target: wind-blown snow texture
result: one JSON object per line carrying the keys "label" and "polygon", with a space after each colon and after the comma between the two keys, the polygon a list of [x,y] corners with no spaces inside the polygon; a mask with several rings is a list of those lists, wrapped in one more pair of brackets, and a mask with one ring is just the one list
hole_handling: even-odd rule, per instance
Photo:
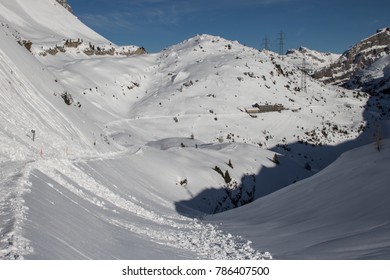
{"label": "wind-blown snow texture", "polygon": [[[373,131],[377,133],[389,107],[386,99],[371,98],[363,92],[346,90],[335,86],[328,86],[307,77],[307,93],[301,90],[301,72],[294,60],[300,59],[301,55],[282,57],[268,51],[262,52],[216,36],[199,35],[156,54],[147,54],[136,46],[118,47],[85,26],[55,0],[0,1],[0,259],[190,259],[203,258],[234,259],[289,258],[388,258],[388,208],[379,207],[387,193],[388,142],[383,142],[382,152],[378,153],[372,144],[349,153],[331,164],[344,151],[372,142]],[[250,115],[245,111],[255,105],[282,105],[285,110]],[[341,239],[342,224],[349,219],[355,219]],[[370,172],[376,172],[372,186],[366,185]],[[307,62],[315,66],[318,58],[308,57]],[[386,125],[382,125],[381,137],[387,136]],[[328,203],[338,204],[327,212]],[[356,243],[365,244],[374,244],[356,248]],[[353,179],[354,169],[360,175]],[[353,194],[354,186],[360,191]]]}

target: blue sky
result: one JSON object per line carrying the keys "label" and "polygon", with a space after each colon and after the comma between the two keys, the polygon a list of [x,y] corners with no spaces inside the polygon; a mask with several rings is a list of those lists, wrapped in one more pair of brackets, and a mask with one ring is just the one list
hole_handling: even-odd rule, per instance
{"label": "blue sky", "polygon": [[102,35],[118,45],[127,45],[132,44],[146,47],[147,52],[157,52],[166,47],[173,45],[198,34],[208,34],[221,36],[227,39],[236,40],[245,45],[257,48],[263,48],[264,38],[268,37],[270,50],[279,51],[279,32],[284,32],[285,50],[302,46],[321,51],[341,53],[362,39],[372,34],[379,28],[390,26],[390,0],[373,0],[369,1],[353,0],[205,0],[68,0],[76,15],[86,24]]}

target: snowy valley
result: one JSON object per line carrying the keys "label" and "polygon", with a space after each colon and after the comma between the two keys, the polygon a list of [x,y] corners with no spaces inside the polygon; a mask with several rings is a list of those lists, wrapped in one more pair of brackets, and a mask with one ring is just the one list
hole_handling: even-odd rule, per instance
{"label": "snowy valley", "polygon": [[[339,55],[320,53],[302,48],[282,56],[266,50],[260,51],[217,36],[198,35],[152,55],[139,46],[118,46],[91,30],[70,13],[66,1],[44,0],[0,0],[0,259],[353,259],[390,258],[390,209],[386,200],[390,194],[388,169],[390,165],[389,134],[390,101],[384,83],[373,96],[356,86],[350,89],[324,83],[305,73],[306,89],[302,88],[302,63],[303,57],[313,71],[321,71],[339,59]],[[361,79],[388,79],[389,57],[384,55],[361,73]]]}

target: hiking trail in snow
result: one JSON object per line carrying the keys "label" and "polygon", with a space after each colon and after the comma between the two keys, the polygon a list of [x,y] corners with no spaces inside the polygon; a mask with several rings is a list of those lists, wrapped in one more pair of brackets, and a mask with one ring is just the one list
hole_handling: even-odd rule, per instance
{"label": "hiking trail in snow", "polygon": [[[263,253],[253,249],[250,241],[244,239],[219,230],[216,226],[204,223],[198,219],[181,216],[169,209],[170,202],[159,199],[155,205],[146,203],[132,195],[125,196],[111,186],[105,184],[99,177],[99,171],[92,168],[90,162],[105,162],[102,157],[89,160],[83,159],[42,159],[26,162],[6,162],[1,164],[1,213],[1,231],[2,235],[0,251],[0,258],[9,259],[22,259],[35,251],[33,246],[24,236],[23,225],[28,216],[29,208],[25,206],[23,196],[26,192],[30,192],[31,183],[29,181],[29,176],[38,177],[43,174],[57,183],[46,183],[57,192],[63,194],[65,190],[74,194],[78,199],[72,201],[80,205],[80,200],[100,209],[95,215],[112,226],[112,230],[119,228],[127,230],[130,235],[134,235],[158,244],[190,252],[199,258],[222,259],[267,259],[272,257],[269,253]],[[115,162],[111,154],[107,160]],[[86,258],[94,258],[86,253]]]}

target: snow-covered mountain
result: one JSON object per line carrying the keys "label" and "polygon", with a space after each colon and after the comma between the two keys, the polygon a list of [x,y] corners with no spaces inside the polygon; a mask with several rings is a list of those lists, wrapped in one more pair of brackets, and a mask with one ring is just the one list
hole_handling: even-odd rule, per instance
{"label": "snow-covered mountain", "polygon": [[[155,54],[149,54],[135,46],[118,47],[85,26],[55,0],[18,0],[14,1],[0,0],[0,167],[0,259],[111,259],[208,258],[255,259],[272,257],[266,251],[269,247],[282,257],[277,247],[270,247],[252,234],[256,227],[233,233],[218,222],[230,215],[236,218],[236,207],[270,198],[272,193],[284,195],[286,186],[315,174],[334,161],[342,152],[372,141],[373,124],[380,121],[373,102],[366,93],[326,85],[311,78],[307,78],[307,92],[300,90],[301,72],[291,61],[269,51],[261,52],[214,35],[198,35]],[[347,257],[375,257],[369,249]],[[204,216],[222,212],[226,212],[206,222]],[[379,237],[386,241],[387,231],[377,231]],[[381,101],[383,115],[390,105]],[[276,223],[285,217],[280,213],[274,217]],[[318,248],[316,258],[327,257]],[[343,201],[352,209],[359,207],[351,202]],[[371,157],[373,161],[383,159],[381,154]],[[312,205],[308,203],[302,206],[308,213]],[[329,199],[336,194],[332,192],[323,197]],[[314,177],[308,181],[312,186],[316,182]],[[297,220],[290,219],[291,227]],[[288,188],[295,190],[296,183]]]}
{"label": "snow-covered mountain", "polygon": [[291,49],[287,51],[286,55],[286,59],[292,64],[300,68],[304,68],[310,73],[314,72],[330,65],[337,60],[340,56],[340,54],[334,54],[329,52],[325,53],[309,49],[305,47],[301,47],[297,49]]}
{"label": "snow-covered mountain", "polygon": [[121,46],[120,48],[82,23],[72,14],[67,9],[69,6],[66,1],[49,0],[39,0],[33,1],[18,0],[14,1],[0,1],[0,7],[1,11],[0,18],[1,27],[7,35],[14,37],[19,44],[24,46],[32,53],[37,56],[45,56],[59,54],[64,54],[72,60],[78,57],[97,55],[128,56],[137,53],[143,53],[146,51],[136,46]]}
{"label": "snow-covered mountain", "polygon": [[[359,42],[346,52],[336,61],[330,65],[321,69],[314,74],[314,77],[328,83],[343,85],[349,88],[360,88],[366,90],[374,91],[389,90],[387,85],[383,89],[384,84],[388,84],[386,72],[386,64],[390,51],[390,28],[383,28],[373,35]],[[374,75],[372,71],[376,72]]]}

